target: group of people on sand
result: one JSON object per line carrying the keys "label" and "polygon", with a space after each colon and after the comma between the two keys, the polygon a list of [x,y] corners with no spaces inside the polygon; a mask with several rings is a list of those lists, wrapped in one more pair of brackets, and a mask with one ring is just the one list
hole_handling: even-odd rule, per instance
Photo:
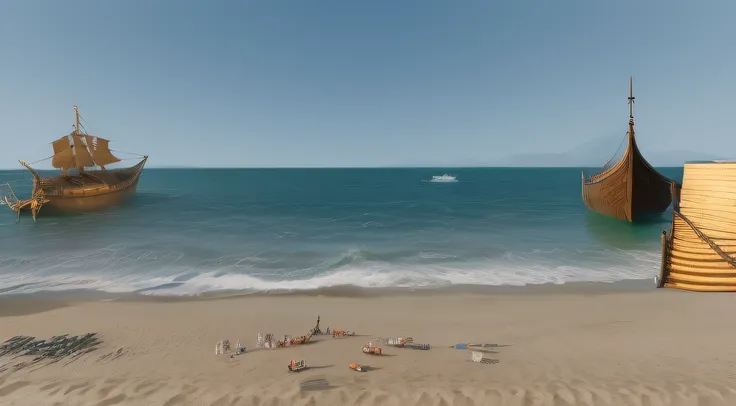
{"label": "group of people on sand", "polygon": [[332,332],[333,338],[343,337],[348,336],[354,336],[355,334],[354,332],[341,330],[333,330]]}
{"label": "group of people on sand", "polygon": [[276,344],[277,348],[285,347],[289,347],[295,345],[299,345],[308,342],[311,336],[305,336],[305,335],[295,338],[290,337],[286,334],[283,341],[277,341]]}

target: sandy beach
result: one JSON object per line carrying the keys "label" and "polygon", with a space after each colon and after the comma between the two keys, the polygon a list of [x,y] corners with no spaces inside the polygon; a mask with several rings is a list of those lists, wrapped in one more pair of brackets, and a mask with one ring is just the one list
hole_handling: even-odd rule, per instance
{"label": "sandy beach", "polygon": [[[104,341],[97,350],[68,364],[65,360],[42,368],[0,371],[0,405],[496,405],[736,405],[736,318],[730,310],[736,308],[736,295],[702,294],[668,290],[573,288],[569,286],[476,293],[452,292],[366,296],[281,295],[181,300],[168,299],[66,300],[12,298],[0,300],[0,342],[20,334],[50,339],[53,335],[97,332]],[[354,330],[358,336],[335,339],[330,336],[315,336],[314,343],[286,349],[255,349],[257,333],[304,335],[313,325],[320,314],[323,328]],[[412,336],[416,342],[431,344],[431,351],[384,347],[385,356],[363,355],[360,347],[379,336]],[[499,345],[486,355],[493,363],[472,363],[470,351],[449,348],[464,341]],[[232,358],[214,353],[217,340],[243,341],[248,352]],[[305,359],[311,368],[298,374],[286,371],[290,359]],[[351,362],[372,366],[372,371],[358,373],[347,368]],[[13,359],[0,357],[0,367],[30,360],[31,356]],[[300,381],[324,379],[312,390],[301,390]]]}

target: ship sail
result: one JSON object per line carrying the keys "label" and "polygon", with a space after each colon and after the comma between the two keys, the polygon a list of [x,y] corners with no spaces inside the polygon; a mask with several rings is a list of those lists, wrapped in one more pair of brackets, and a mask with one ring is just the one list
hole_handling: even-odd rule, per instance
{"label": "ship sail", "polygon": [[99,137],[88,135],[85,136],[87,146],[92,155],[94,162],[100,167],[121,161],[120,159],[113,155],[109,148],[109,140]]}
{"label": "ship sail", "polygon": [[52,160],[52,166],[63,171],[76,167],[76,162],[68,136],[64,136],[52,143],[54,154]]}
{"label": "ship sail", "polygon": [[[77,126],[72,134],[60,138],[52,143],[54,154],[52,161],[53,166],[65,172],[71,168],[75,168],[81,172],[86,168],[98,166],[104,169],[105,165],[116,163],[122,161],[114,155],[113,155],[109,147],[109,140],[99,137],[83,133],[79,131],[79,122],[77,118]],[[70,136],[74,142],[68,141]]]}
{"label": "ship sail", "polygon": [[79,171],[83,170],[83,168],[95,166],[95,163],[81,136],[77,133],[73,134],[74,142],[74,149],[76,157],[77,167]]}

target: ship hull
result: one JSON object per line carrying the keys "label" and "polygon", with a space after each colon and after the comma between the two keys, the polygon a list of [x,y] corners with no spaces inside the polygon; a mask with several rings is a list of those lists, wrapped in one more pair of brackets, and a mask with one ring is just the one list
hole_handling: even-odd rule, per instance
{"label": "ship hull", "polygon": [[[38,213],[39,216],[49,215],[80,214],[104,210],[124,203],[136,194],[138,180],[136,180],[133,184],[126,188],[88,196],[68,197],[63,196],[59,197],[47,197],[48,201]],[[22,211],[30,213],[29,207]]]}
{"label": "ship hull", "polygon": [[593,211],[614,218],[631,222],[642,222],[661,215],[672,203],[672,181],[657,172],[643,157],[640,153],[633,137],[630,137],[627,151],[619,162],[611,168],[586,180],[584,176],[582,182],[582,198],[587,207]]}
{"label": "ship hull", "polygon": [[[44,201],[36,215],[41,216],[68,214],[78,214],[99,211],[123,204],[135,195],[140,177],[147,158],[145,158],[135,166],[129,168],[99,171],[89,171],[77,176],[62,176],[50,178],[38,178],[36,187],[42,191]],[[32,212],[32,205],[28,204],[20,206],[20,212]],[[34,177],[38,175],[34,172]]]}

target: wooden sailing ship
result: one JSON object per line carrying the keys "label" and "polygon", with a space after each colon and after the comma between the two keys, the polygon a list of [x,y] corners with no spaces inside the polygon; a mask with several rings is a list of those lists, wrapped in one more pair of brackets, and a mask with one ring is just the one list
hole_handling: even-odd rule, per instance
{"label": "wooden sailing ship", "polygon": [[45,213],[80,213],[101,210],[121,203],[135,194],[140,175],[148,157],[143,155],[139,163],[131,167],[116,169],[105,169],[106,166],[122,161],[109,149],[109,140],[81,132],[79,109],[75,105],[76,123],[73,132],[52,142],[54,154],[51,158],[53,167],[61,170],[61,175],[52,177],[42,177],[25,161],[18,161],[29,170],[33,177],[33,186],[31,197],[26,200],[19,200],[11,188],[4,196],[4,203],[19,215],[24,211],[30,211],[34,220],[43,206]]}
{"label": "wooden sailing ship", "polygon": [[660,273],[656,279],[657,287],[665,287],[696,291],[714,292],[719,291],[736,292],[736,162],[708,162],[685,164],[683,182],[679,198],[676,195],[670,234],[662,231],[662,257]]}
{"label": "wooden sailing ship", "polygon": [[633,78],[630,78],[630,95],[628,99],[630,111],[627,148],[622,158],[609,168],[586,179],[584,171],[582,177],[582,197],[584,202],[589,209],[604,215],[631,222],[639,221],[649,217],[660,215],[669,207],[672,201],[672,195],[671,190],[673,181],[660,174],[648,163],[639,150],[635,139],[633,109],[634,100],[633,91]]}

